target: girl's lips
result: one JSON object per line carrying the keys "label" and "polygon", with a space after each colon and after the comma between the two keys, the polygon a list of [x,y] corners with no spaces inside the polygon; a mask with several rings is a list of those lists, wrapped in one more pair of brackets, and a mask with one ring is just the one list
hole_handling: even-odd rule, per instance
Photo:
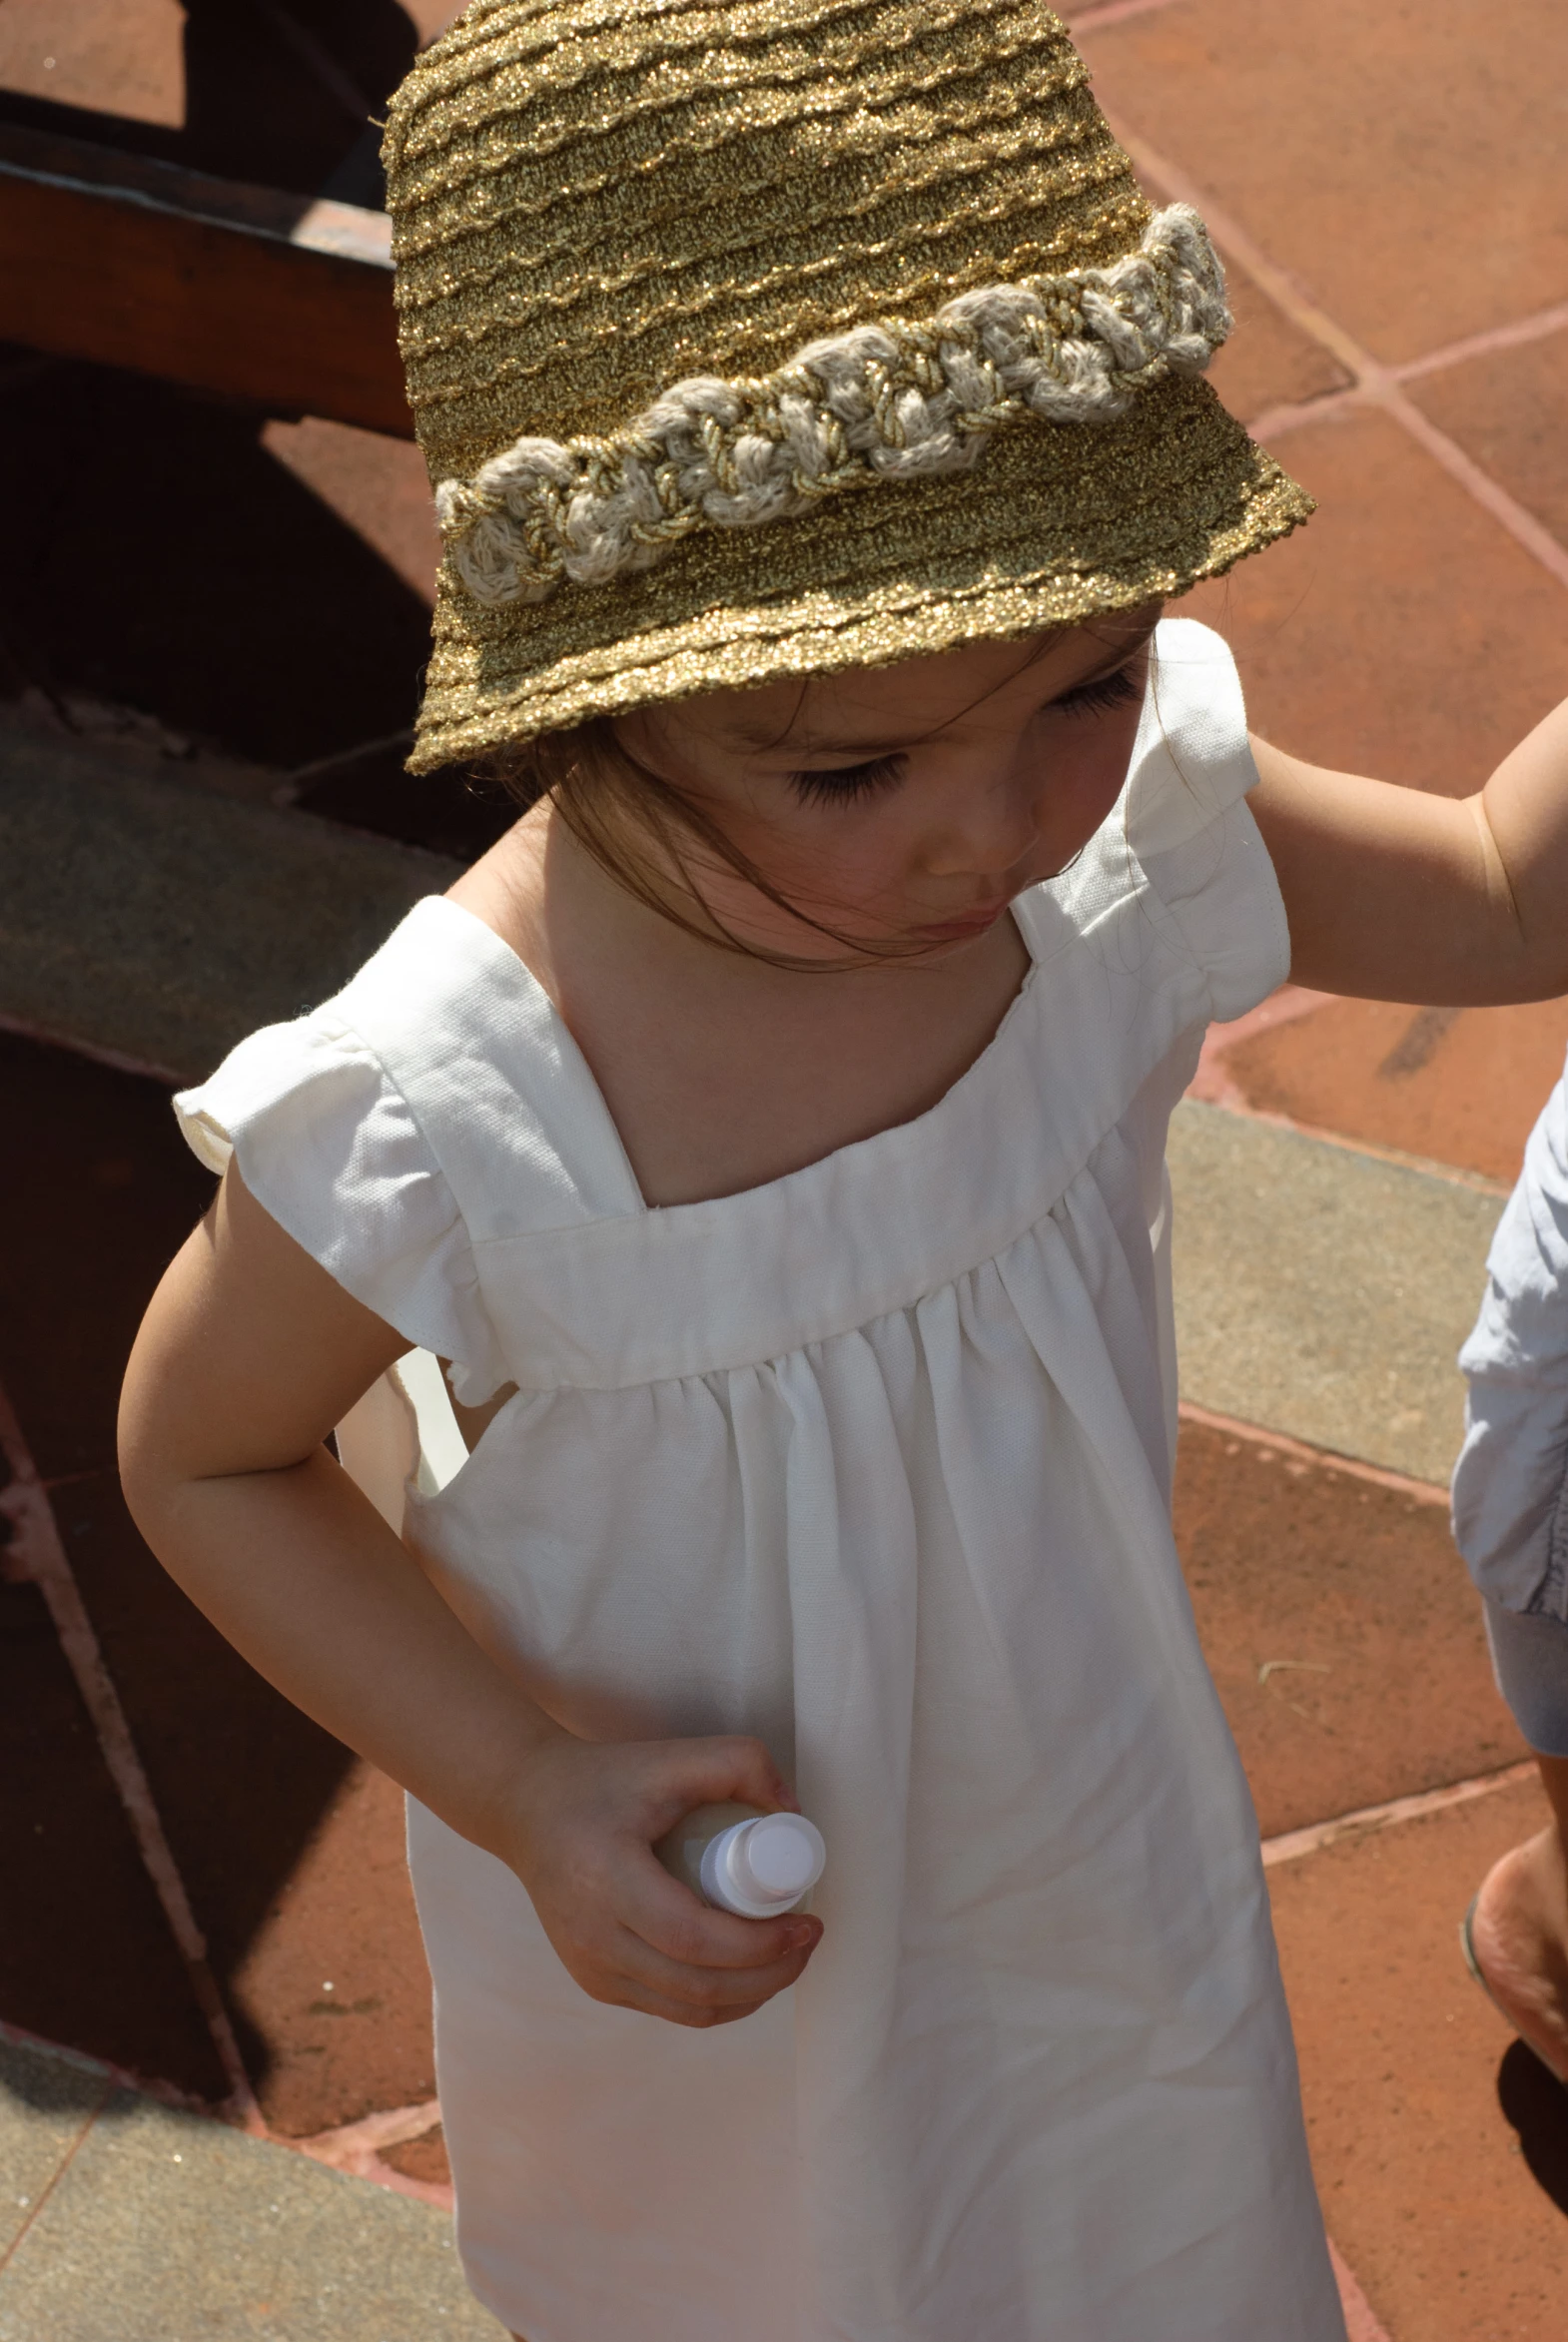
{"label": "girl's lips", "polygon": [[977,936],[995,924],[1008,907],[1005,900],[981,912],[973,913],[964,918],[925,925],[916,931],[920,936],[934,940],[955,940]]}

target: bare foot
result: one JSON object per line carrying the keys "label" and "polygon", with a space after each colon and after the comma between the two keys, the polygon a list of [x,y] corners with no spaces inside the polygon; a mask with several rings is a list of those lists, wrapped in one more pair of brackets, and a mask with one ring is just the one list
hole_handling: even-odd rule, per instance
{"label": "bare foot", "polygon": [[1505,2017],[1559,2081],[1568,2084],[1568,1865],[1557,1829],[1550,1827],[1500,1858],[1482,1884],[1469,1926],[1468,1940],[1482,1983]]}

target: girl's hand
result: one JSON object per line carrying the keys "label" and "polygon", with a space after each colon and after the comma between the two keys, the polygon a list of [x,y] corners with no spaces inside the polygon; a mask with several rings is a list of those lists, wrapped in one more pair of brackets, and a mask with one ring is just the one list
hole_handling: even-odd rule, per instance
{"label": "girl's hand", "polygon": [[771,1810],[799,1810],[760,1740],[734,1737],[623,1744],[586,1743],[562,1732],[535,1749],[521,1775],[507,1845],[498,1848],[527,1889],[545,1933],[569,1973],[590,1997],[700,2029],[746,2016],[798,1978],[822,1933],[820,1922],[802,1915],[758,1922],[707,1907],[663,1869],[650,1849],[696,1806],[731,1800]]}

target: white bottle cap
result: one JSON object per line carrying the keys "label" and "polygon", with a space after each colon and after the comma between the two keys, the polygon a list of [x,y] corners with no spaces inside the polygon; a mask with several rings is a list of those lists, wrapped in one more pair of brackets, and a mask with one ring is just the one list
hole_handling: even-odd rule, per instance
{"label": "white bottle cap", "polygon": [[824,1841],[814,1825],[800,1815],[781,1813],[745,1820],[719,1833],[704,1850],[701,1867],[702,1889],[711,1902],[740,1916],[763,1918],[779,1916],[797,1904],[822,1874],[826,1858]]}

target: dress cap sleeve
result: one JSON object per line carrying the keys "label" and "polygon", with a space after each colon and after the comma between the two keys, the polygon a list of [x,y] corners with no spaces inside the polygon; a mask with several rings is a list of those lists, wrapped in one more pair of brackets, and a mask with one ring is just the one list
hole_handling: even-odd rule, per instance
{"label": "dress cap sleeve", "polygon": [[454,1388],[465,1403],[479,1404],[509,1378],[480,1291],[467,1227],[450,1185],[410,1107],[366,1041],[331,1005],[295,1022],[263,1028],[236,1047],[208,1081],[175,1097],[181,1131],[200,1160],[219,1174],[237,1158],[247,1187],[275,1219],[349,1292],[417,1346],[452,1361]]}
{"label": "dress cap sleeve", "polygon": [[1270,858],[1244,799],[1259,777],[1252,757],[1240,681],[1230,649],[1215,632],[1193,620],[1167,619],[1157,627],[1151,678],[1124,798],[1127,846],[1207,976],[1211,1017],[1225,1022],[1253,1007],[1289,975],[1289,938],[1285,912]]}

